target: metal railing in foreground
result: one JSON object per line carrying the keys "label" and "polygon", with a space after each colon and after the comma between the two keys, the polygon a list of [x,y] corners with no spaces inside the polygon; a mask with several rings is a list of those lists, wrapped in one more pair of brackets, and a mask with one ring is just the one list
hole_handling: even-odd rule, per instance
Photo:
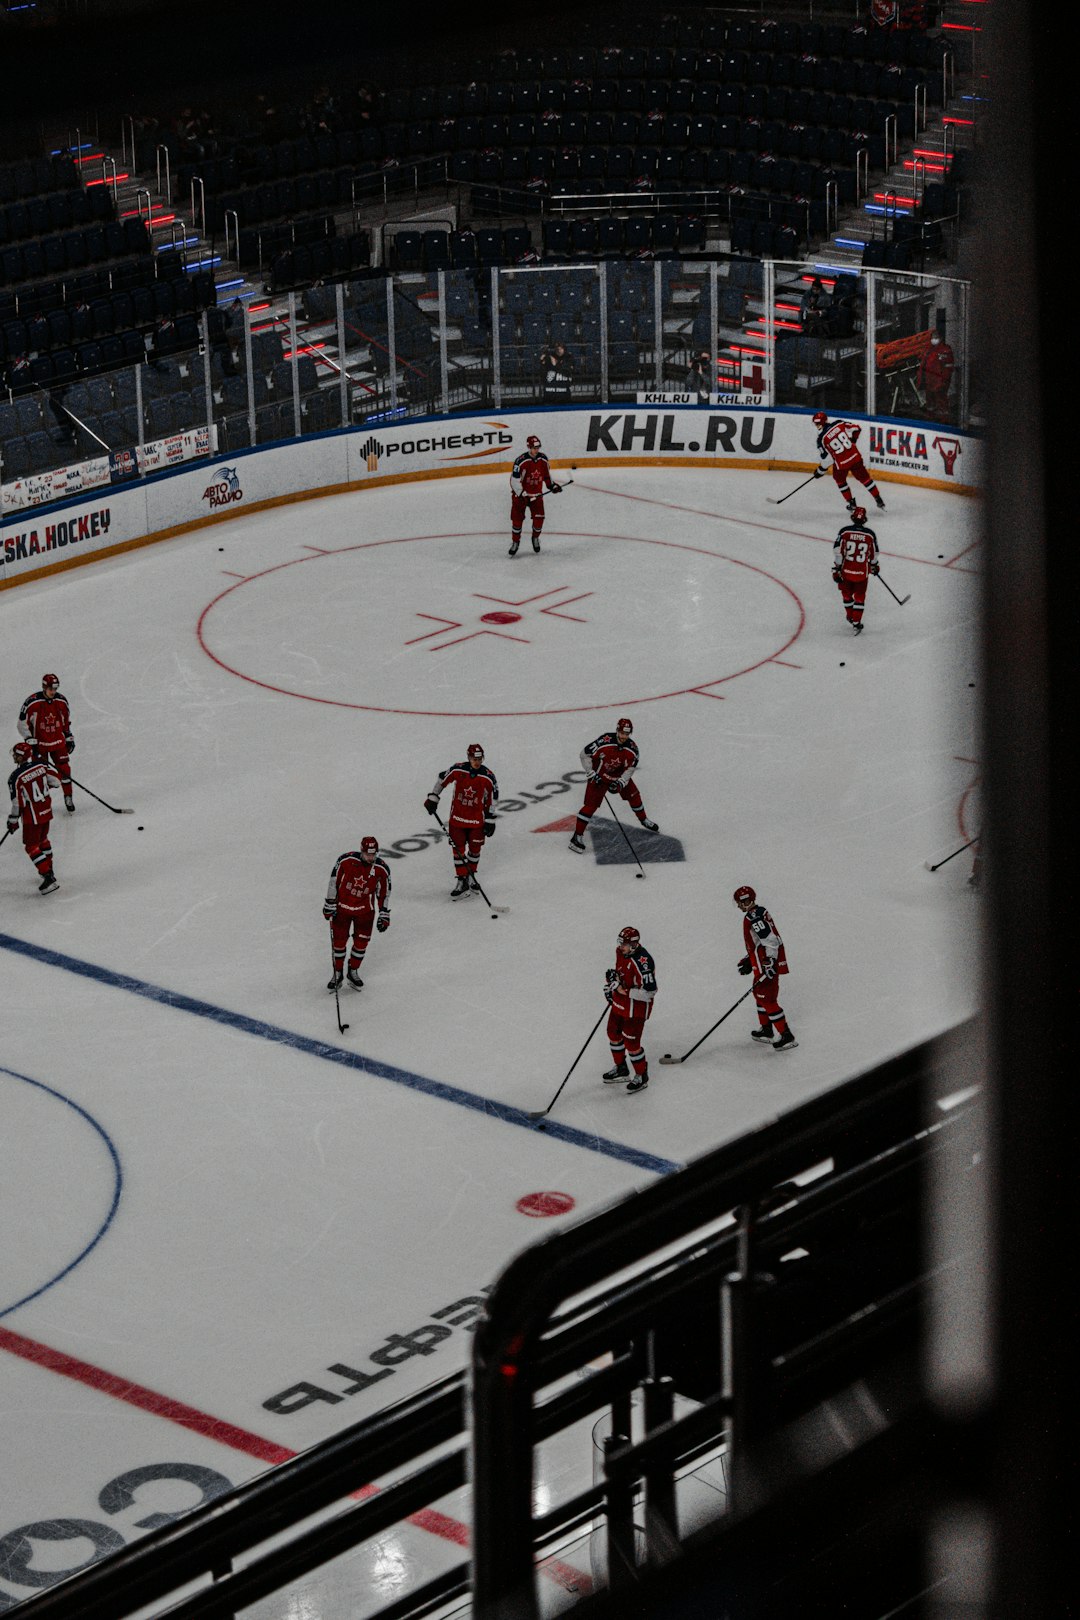
{"label": "metal railing in foreground", "polygon": [[[471,1591],[475,1613],[491,1620],[529,1620],[540,1613],[536,1569],[562,1544],[602,1525],[608,1534],[592,1568],[615,1600],[660,1565],[676,1561],[705,1531],[679,1522],[685,1477],[701,1457],[726,1446],[731,1501],[716,1493],[716,1511],[738,1521],[771,1510],[758,1461],[793,1425],[822,1465],[835,1461],[838,1412],[848,1454],[888,1447],[890,1426],[920,1400],[918,1365],[928,1281],[963,1263],[961,1255],[921,1253],[927,1179],[971,1174],[973,1102],[962,1094],[940,1049],[928,1044],[847,1083],[527,1251],[497,1281],[478,1331],[472,1394],[472,1468],[467,1467],[466,1375],[459,1374],[339,1435],[19,1605],[27,1620],[120,1620],[141,1610],[191,1620],[235,1615],[277,1590],[295,1590],[332,1560],[462,1488],[472,1472],[473,1557],[369,1613],[390,1620],[433,1613]],[[536,1517],[533,1492],[537,1448],[558,1436],[579,1449],[568,1493],[553,1485]],[[583,1420],[610,1416],[596,1468]],[[860,1395],[844,1394],[857,1377]]]}

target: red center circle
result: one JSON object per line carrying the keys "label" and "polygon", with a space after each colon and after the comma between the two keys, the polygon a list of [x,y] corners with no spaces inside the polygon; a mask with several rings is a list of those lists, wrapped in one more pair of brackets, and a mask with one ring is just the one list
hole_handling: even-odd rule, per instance
{"label": "red center circle", "polygon": [[716,697],[716,688],[781,658],[799,638],[805,626],[805,610],[797,593],[785,580],[757,565],[688,541],[619,534],[586,534],[584,538],[651,546],[682,552],[747,571],[780,588],[794,603],[797,618],[793,631],[782,633],[776,646],[743,667],[716,674],[705,672],[701,679],[674,688],[637,695],[608,695],[592,702],[520,710],[414,708],[386,703],[365,703],[343,698],[329,698],[263,679],[232,664],[211,646],[209,621],[216,607],[238,590],[249,589],[293,567],[319,565],[354,552],[421,541],[487,538],[491,531],[462,531],[449,534],[416,535],[369,541],[293,558],[249,575],[226,587],[206,605],[199,617],[196,633],[201,648],[216,665],[238,678],[263,689],[305,701],[364,712],[461,718],[498,718],[592,712],[598,709],[622,709],[706,690]]}
{"label": "red center circle", "polygon": [[516,1202],[516,1208],[519,1213],[532,1218],[541,1218],[565,1215],[575,1208],[575,1199],[567,1193],[556,1191],[541,1191],[524,1196]]}

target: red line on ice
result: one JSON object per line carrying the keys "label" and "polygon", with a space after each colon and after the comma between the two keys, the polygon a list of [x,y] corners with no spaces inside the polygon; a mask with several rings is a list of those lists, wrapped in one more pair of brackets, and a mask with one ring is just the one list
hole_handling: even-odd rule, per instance
{"label": "red line on ice", "polygon": [[[0,1349],[52,1372],[267,1463],[283,1463],[299,1453],[125,1378],[101,1369],[74,1356],[0,1327]],[[407,1522],[435,1536],[463,1547],[469,1544],[469,1527],[434,1509],[424,1509],[411,1516]],[[547,1560],[539,1566],[544,1574],[567,1589],[587,1594],[592,1589],[590,1577],[557,1560]],[[369,1485],[352,1494],[360,1498],[377,1492],[378,1487]]]}

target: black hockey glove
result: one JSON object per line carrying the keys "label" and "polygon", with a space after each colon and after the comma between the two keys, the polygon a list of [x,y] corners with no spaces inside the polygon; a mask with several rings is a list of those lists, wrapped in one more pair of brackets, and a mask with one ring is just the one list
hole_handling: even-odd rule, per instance
{"label": "black hockey glove", "polygon": [[67,735],[64,739],[69,755],[73,753],[75,749],[75,743],[73,738],[71,735]]}
{"label": "black hockey glove", "polygon": [[759,978],[760,983],[772,981],[776,975],[776,965],[769,961],[761,971]]}
{"label": "black hockey glove", "polygon": [[550,493],[555,494],[562,492],[562,486],[557,483],[552,483],[550,486]]}
{"label": "black hockey glove", "polygon": [[738,964],[738,972],[744,976],[749,975],[752,971],[752,964],[749,956],[744,956]]}
{"label": "black hockey glove", "polygon": [[869,565],[869,572],[874,575],[879,575],[879,564],[875,562]]}
{"label": "black hockey glove", "polygon": [[7,831],[9,834],[13,834],[17,831],[19,824],[19,820],[10,818],[7,821]]}
{"label": "black hockey glove", "polygon": [[326,920],[333,921],[336,914],[336,907],[328,905],[324,905],[323,910],[323,915]]}
{"label": "black hockey glove", "polygon": [[424,802],[424,808],[430,816],[436,813],[438,801],[434,796],[428,796]]}
{"label": "black hockey glove", "polygon": [[606,970],[606,983],[608,987],[612,986],[618,981],[619,977],[618,970],[613,967]]}
{"label": "black hockey glove", "polygon": [[376,925],[377,931],[384,932],[390,927],[390,915],[388,911],[382,910],[379,914]]}
{"label": "black hockey glove", "polygon": [[817,467],[812,475],[814,479],[824,476],[825,468]]}
{"label": "black hockey glove", "polygon": [[610,1006],[613,1001],[613,988],[610,984],[605,986],[604,991],[604,996],[606,1003]]}
{"label": "black hockey glove", "polygon": [[489,818],[485,818],[484,823],[484,832],[486,839],[494,835],[496,824],[494,819]]}

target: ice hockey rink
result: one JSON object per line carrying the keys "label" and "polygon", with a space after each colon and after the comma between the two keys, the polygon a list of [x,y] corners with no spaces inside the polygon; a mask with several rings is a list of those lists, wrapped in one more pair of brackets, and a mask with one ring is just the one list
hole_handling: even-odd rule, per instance
{"label": "ice hockey rink", "polygon": [[[975,1008],[977,932],[968,853],[931,875],[926,869],[980,830],[977,667],[978,513],[975,501],[883,481],[881,573],[904,606],[871,580],[864,635],[851,637],[829,569],[842,503],[827,478],[776,506],[798,473],[589,468],[549,503],[542,552],[509,559],[506,474],[459,478],[286,504],[0,595],[0,694],[13,744],[19,703],[53,669],[72,707],[76,778],[127,815],[114,814],[83,792],[53,823],[59,892],[42,898],[17,834],[0,852],[0,938],[7,1010],[0,1053],[0,1374],[6,1437],[0,1483],[0,1612],[89,1560],[465,1364],[482,1293],[517,1249],[964,1017]],[[258,1608],[267,1619],[346,1620],[462,1554],[465,1507],[455,1502],[356,1554],[343,1577]],[[599,1030],[540,1134],[527,1115],[546,1106],[603,1008],[603,976],[621,926],[632,923],[655,958],[660,993],[645,1033],[651,1085],[637,1097],[599,1081],[611,1058]],[[338,1031],[322,902],[333,860],[369,833],[380,839],[393,874],[392,926],[370,944],[361,994],[343,987]],[[451,905],[448,849],[422,805],[433,780],[477,739],[499,782],[502,809],[478,873],[487,895]],[[657,1063],[685,1051],[745,990],[734,888],[749,882],[772,912],[788,950],[783,1002],[800,1045],[785,1054],[753,1046],[749,1000],[681,1067]],[[583,780],[578,751],[624,713],[633,719],[652,839],[615,800],[630,845],[602,808],[582,859],[566,847]],[[573,1561],[547,1581],[553,1609],[574,1595]]]}

